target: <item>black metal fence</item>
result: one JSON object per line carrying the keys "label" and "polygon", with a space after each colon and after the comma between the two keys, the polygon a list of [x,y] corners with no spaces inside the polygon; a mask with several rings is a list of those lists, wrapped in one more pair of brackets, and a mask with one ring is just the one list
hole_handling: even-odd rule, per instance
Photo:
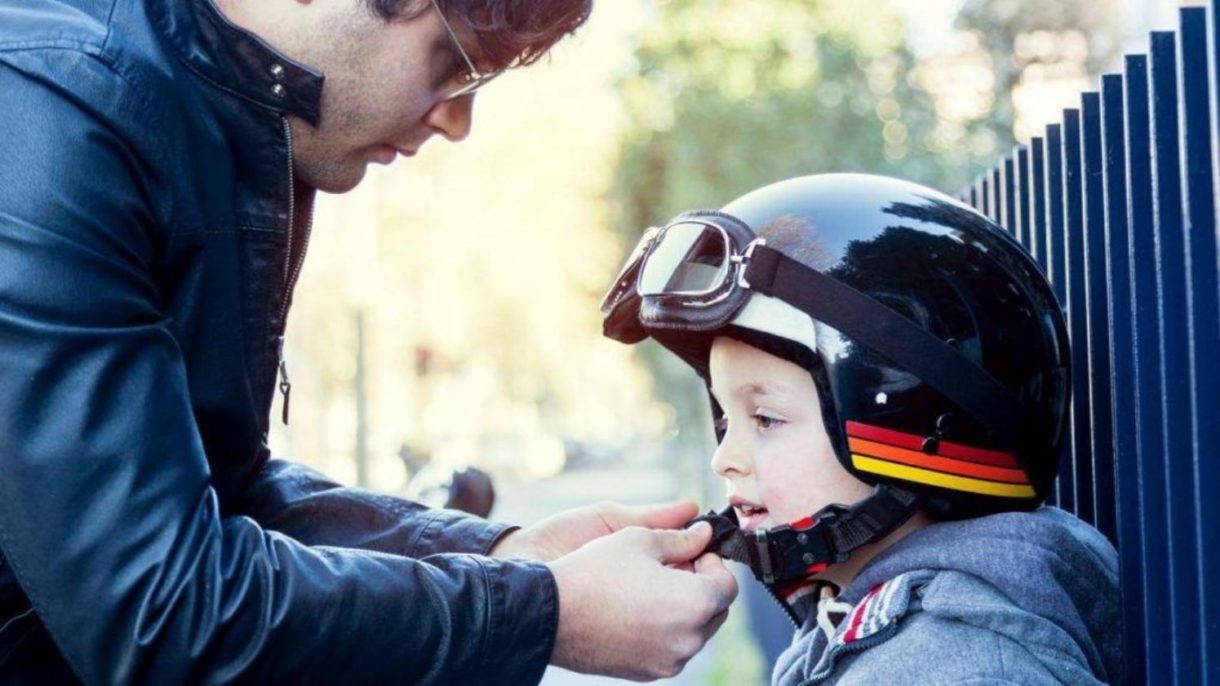
{"label": "black metal fence", "polygon": [[1074,375],[1071,431],[1053,501],[1097,526],[1117,545],[1120,555],[1128,683],[1220,683],[1220,403],[1220,292],[1217,242],[1220,148],[1220,18],[1212,4],[1181,9],[1179,30],[1152,33],[1148,55],[1127,55],[1122,73],[1102,76],[1099,91],[1083,93],[1079,107],[1064,110],[1062,122],[1053,124],[960,194],[963,200],[992,217],[1026,246],[1050,279],[1068,317]]}

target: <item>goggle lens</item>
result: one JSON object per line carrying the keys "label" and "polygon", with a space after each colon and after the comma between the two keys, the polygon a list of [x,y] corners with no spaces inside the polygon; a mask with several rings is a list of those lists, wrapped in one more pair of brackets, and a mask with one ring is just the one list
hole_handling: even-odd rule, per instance
{"label": "goggle lens", "polygon": [[699,295],[711,292],[723,284],[728,275],[730,264],[730,240],[724,230],[708,224],[693,222],[683,222],[667,227],[646,261],[640,276],[638,289],[639,295]]}

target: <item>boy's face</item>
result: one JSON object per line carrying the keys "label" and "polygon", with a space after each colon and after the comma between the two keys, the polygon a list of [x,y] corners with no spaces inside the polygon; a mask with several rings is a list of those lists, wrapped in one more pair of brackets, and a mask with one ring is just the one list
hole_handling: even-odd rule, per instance
{"label": "boy's face", "polygon": [[813,379],[804,368],[733,339],[718,336],[713,343],[710,359],[711,390],[725,413],[726,433],[712,459],[711,468],[726,481],[728,494],[743,529],[752,530],[788,524],[811,514],[832,503],[854,503],[871,493],[871,488],[848,473],[837,460],[823,424],[822,415]]}

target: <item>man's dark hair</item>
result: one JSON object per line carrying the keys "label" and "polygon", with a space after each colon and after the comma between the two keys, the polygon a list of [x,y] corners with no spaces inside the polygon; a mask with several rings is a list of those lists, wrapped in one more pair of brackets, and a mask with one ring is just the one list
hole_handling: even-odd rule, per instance
{"label": "man's dark hair", "polygon": [[[473,31],[486,60],[498,68],[523,66],[535,63],[564,37],[572,33],[587,20],[591,12],[593,0],[436,0],[441,10],[451,22],[461,22]],[[385,20],[415,15],[431,8],[429,0],[367,0],[372,10]]]}

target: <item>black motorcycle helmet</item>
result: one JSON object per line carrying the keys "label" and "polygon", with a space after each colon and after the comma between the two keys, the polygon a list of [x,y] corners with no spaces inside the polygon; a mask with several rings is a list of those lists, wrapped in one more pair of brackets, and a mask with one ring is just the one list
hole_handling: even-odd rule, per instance
{"label": "black motorcycle helmet", "polygon": [[794,178],[758,189],[715,211],[690,212],[647,234],[603,302],[606,335],[629,344],[650,336],[708,378],[708,356],[714,336],[730,336],[809,369],[819,392],[825,427],[841,465],[864,483],[898,488],[917,494],[922,509],[940,520],[972,517],[1000,511],[1032,509],[1044,500],[1054,479],[1068,410],[1070,357],[1064,319],[1049,285],[1024,248],[986,217],[946,195],[909,182],[870,175],[838,174]]}

